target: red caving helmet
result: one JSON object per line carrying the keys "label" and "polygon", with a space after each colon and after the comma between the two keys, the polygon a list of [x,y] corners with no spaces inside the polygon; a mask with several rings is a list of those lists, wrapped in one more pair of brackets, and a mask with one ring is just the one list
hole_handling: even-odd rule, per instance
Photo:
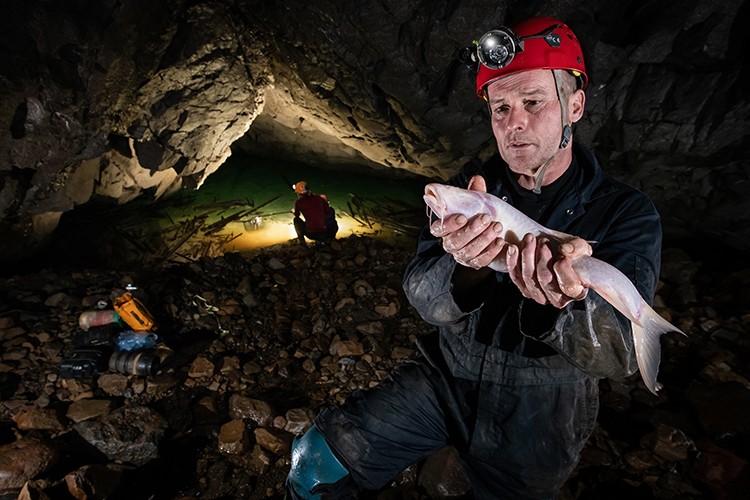
{"label": "red caving helmet", "polygon": [[588,82],[581,46],[575,34],[566,24],[552,17],[536,17],[525,20],[509,29],[504,27],[488,32],[477,43],[478,72],[476,79],[476,93],[481,98],[485,98],[484,90],[489,83],[508,75],[534,69],[567,70],[577,77],[581,88],[585,88]]}

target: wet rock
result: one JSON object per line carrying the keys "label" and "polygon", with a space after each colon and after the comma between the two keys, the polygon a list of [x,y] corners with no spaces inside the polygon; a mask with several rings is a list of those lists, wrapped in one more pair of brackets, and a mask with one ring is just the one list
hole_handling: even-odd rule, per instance
{"label": "wet rock", "polygon": [[249,437],[244,422],[240,419],[235,419],[221,426],[218,438],[218,449],[223,453],[237,455],[245,452],[249,446]]}
{"label": "wet rock", "polygon": [[282,430],[272,428],[260,427],[254,431],[256,441],[258,445],[278,456],[288,454],[291,449],[291,445],[293,438],[291,434]]}
{"label": "wet rock", "polygon": [[26,482],[54,465],[58,456],[57,452],[53,446],[38,439],[26,436],[21,438],[14,442],[0,446],[0,491],[7,489],[21,488]]}
{"label": "wet rock", "polygon": [[69,309],[76,306],[80,304],[80,299],[75,298],[63,292],[59,292],[54,294],[49,297],[44,301],[44,305],[49,307],[65,309]]}
{"label": "wet rock", "polygon": [[210,360],[202,356],[198,356],[193,362],[190,367],[188,374],[191,378],[207,378],[212,376],[215,370],[215,366]]}
{"label": "wet rock", "polygon": [[158,457],[159,444],[167,427],[167,421],[155,411],[147,407],[141,406],[125,406],[97,419],[83,421],[75,424],[74,429],[89,443],[110,459],[133,464],[138,466],[143,465]]}
{"label": "wet rock", "polygon": [[750,465],[747,460],[740,458],[730,451],[712,444],[707,443],[700,446],[701,452],[693,467],[692,474],[700,481],[709,486],[717,498],[741,498],[745,495],[750,487]]}
{"label": "wet rock", "polygon": [[340,311],[346,307],[349,306],[356,304],[356,302],[353,298],[349,297],[344,297],[338,301],[334,308],[335,311]]}
{"label": "wet rock", "polygon": [[695,446],[691,439],[681,431],[662,424],[659,424],[655,433],[646,438],[651,442],[650,449],[657,455],[669,461],[679,461],[687,459],[689,452],[695,450]]}
{"label": "wet rock", "polygon": [[66,379],[62,379],[61,385],[64,390],[58,392],[58,396],[62,400],[69,400],[74,401],[93,398],[94,395],[92,386],[88,383],[82,380]]}
{"label": "wet rock", "polygon": [[298,320],[294,320],[291,325],[291,333],[294,338],[300,339],[304,339],[309,335],[307,329],[302,321]]}
{"label": "wet rock", "polygon": [[382,322],[378,321],[373,321],[371,322],[363,323],[356,325],[356,330],[361,333],[367,335],[372,335],[379,336],[383,334],[384,330]]}
{"label": "wet rock", "polygon": [[57,411],[53,409],[41,408],[34,406],[27,406],[17,413],[14,417],[17,427],[21,430],[38,430],[61,431],[66,428],[61,421]]}
{"label": "wet rock", "polygon": [[297,436],[304,434],[312,425],[312,420],[307,411],[303,408],[295,408],[287,411],[285,415],[286,421],[285,430]]}
{"label": "wet rock", "polygon": [[750,390],[750,380],[735,372],[729,364],[724,362],[713,362],[706,366],[700,373],[703,379],[714,383],[723,382],[736,382],[742,384],[745,388]]}
{"label": "wet rock", "polygon": [[69,493],[75,498],[79,500],[91,500],[109,498],[117,491],[122,479],[122,471],[110,467],[106,465],[92,464],[80,468],[66,475],[64,479],[66,485]]}
{"label": "wet rock", "polygon": [[414,350],[406,347],[399,346],[395,346],[391,352],[391,358],[397,360],[401,360],[409,358],[413,356],[415,352]]}
{"label": "wet rock", "polygon": [[256,444],[253,448],[248,458],[247,466],[251,473],[257,475],[262,475],[267,472],[272,461],[268,453],[264,451],[262,447]]}
{"label": "wet rock", "polygon": [[375,306],[375,312],[379,315],[385,318],[390,318],[395,316],[399,313],[399,308],[397,304],[393,302],[389,302],[388,304],[383,304]]}
{"label": "wet rock", "polygon": [[660,462],[654,455],[654,453],[648,450],[642,449],[628,451],[624,457],[629,466],[638,471],[645,471],[658,466]]}
{"label": "wet rock", "polygon": [[110,396],[123,396],[128,388],[129,384],[128,377],[122,374],[110,373],[104,373],[97,378],[97,386]]}
{"label": "wet rock", "polygon": [[[138,379],[142,382],[145,381],[145,390],[146,394],[155,399],[161,399],[167,396],[173,388],[174,388],[178,385],[179,381],[174,373],[160,373],[152,377],[148,377],[147,379]],[[132,385],[135,386],[135,381]]]}
{"label": "wet rock", "polygon": [[240,367],[240,359],[236,356],[227,356],[223,358],[220,370],[220,372],[224,374],[228,374],[237,371],[239,371]]}
{"label": "wet rock", "polygon": [[262,372],[263,368],[261,365],[254,361],[249,361],[243,365],[242,369],[244,374],[251,375],[257,374]]}
{"label": "wet rock", "polygon": [[355,340],[342,340],[337,337],[333,341],[329,349],[329,353],[332,355],[341,357],[352,356],[358,356],[365,353],[362,343]]}
{"label": "wet rock", "polygon": [[310,373],[314,373],[317,368],[316,364],[314,363],[316,362],[311,359],[305,359],[303,362],[302,368],[305,372]]}
{"label": "wet rock", "polygon": [[[326,329],[329,323],[328,319],[325,315],[321,315],[315,322],[312,328],[312,335],[319,335],[323,333]],[[335,310],[339,310],[336,307]]]}
{"label": "wet rock", "polygon": [[272,427],[280,429],[285,429],[286,425],[287,425],[287,421],[285,417],[281,415],[277,415],[277,416],[273,418],[273,420],[271,424]]}
{"label": "wet rock", "polygon": [[353,288],[355,295],[359,297],[364,297],[373,293],[374,293],[374,288],[367,280],[360,280],[355,281]]}
{"label": "wet rock", "polygon": [[275,414],[273,407],[268,403],[264,401],[247,397],[237,394],[233,394],[229,400],[229,416],[235,419],[248,419],[253,422],[258,426],[266,426],[270,424]]}
{"label": "wet rock", "polygon": [[74,422],[80,422],[108,414],[114,405],[111,400],[95,399],[84,399],[73,403],[68,408],[66,415],[67,418]]}
{"label": "wet rock", "polygon": [[278,258],[274,257],[273,257],[269,259],[268,263],[268,267],[274,271],[278,271],[283,269],[286,267]]}

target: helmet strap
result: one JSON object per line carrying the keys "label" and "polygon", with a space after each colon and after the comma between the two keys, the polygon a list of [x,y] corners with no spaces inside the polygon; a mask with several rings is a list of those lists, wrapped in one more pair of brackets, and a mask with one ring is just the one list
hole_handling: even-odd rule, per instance
{"label": "helmet strap", "polygon": [[[561,70],[552,70],[557,95],[561,110],[562,134],[559,149],[564,149],[568,144],[572,136],[572,127],[568,125],[567,112],[567,107],[563,101],[563,93],[562,89],[563,81]],[[555,153],[543,164],[535,180],[535,184],[533,190],[534,194],[540,194],[544,176],[547,168],[556,154]]]}
{"label": "helmet strap", "polygon": [[533,186],[533,191],[536,195],[541,193],[542,182],[547,168],[556,154],[555,153],[543,164],[536,178],[534,188]]}
{"label": "helmet strap", "polygon": [[563,76],[561,70],[552,70],[558,99],[561,109],[562,134],[559,149],[564,149],[568,144],[572,136],[572,130],[568,122],[567,104],[563,102]]}

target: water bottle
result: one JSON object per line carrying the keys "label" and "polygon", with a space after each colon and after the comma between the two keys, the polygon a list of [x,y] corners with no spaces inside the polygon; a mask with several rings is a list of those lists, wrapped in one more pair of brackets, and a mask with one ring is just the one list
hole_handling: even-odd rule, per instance
{"label": "water bottle", "polygon": [[92,310],[83,312],[79,317],[79,325],[82,330],[87,331],[92,327],[101,326],[111,324],[116,322],[118,318],[116,312],[113,310]]}

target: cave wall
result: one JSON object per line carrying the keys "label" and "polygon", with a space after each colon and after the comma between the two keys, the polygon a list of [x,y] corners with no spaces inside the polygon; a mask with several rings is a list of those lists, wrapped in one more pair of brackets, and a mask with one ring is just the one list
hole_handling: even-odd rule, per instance
{"label": "cave wall", "polygon": [[6,236],[0,247],[0,255],[9,261],[37,247],[56,225],[61,214],[97,195],[123,203],[142,195],[159,198],[182,188],[196,188],[231,155],[230,145],[243,136],[262,108],[264,90],[270,82],[261,43],[253,40],[251,32],[238,23],[230,5],[215,3],[132,1],[15,2],[4,17],[0,87],[0,121],[6,125],[0,136],[0,228]]}
{"label": "cave wall", "polygon": [[2,8],[0,51],[0,188],[0,260],[12,260],[38,246],[53,231],[61,214],[97,195],[123,203],[140,196],[163,197],[181,189],[195,189],[231,155],[230,145],[260,154],[349,169],[372,167],[403,170],[434,178],[446,178],[471,157],[487,157],[495,149],[483,103],[475,98],[465,70],[454,58],[458,49],[495,25],[538,13],[562,17],[581,38],[590,78],[586,114],[575,130],[575,137],[592,147],[611,173],[649,193],[661,211],[667,235],[718,238],[743,251],[750,251],[748,179],[750,172],[748,59],[742,37],[750,24],[748,1],[736,0],[712,3],[697,1],[517,1],[317,0],[293,2],[237,0],[211,1],[78,0],[29,2],[16,0]]}

